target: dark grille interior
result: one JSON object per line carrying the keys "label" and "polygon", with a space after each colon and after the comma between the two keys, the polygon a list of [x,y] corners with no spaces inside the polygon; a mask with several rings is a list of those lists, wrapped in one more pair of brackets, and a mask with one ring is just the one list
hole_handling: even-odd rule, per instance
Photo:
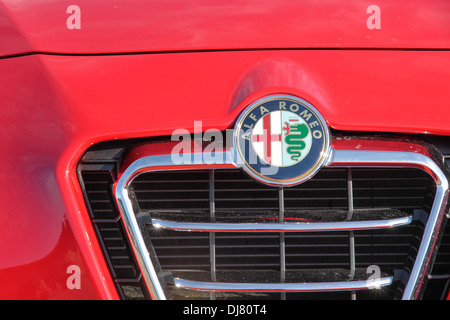
{"label": "dark grille interior", "polygon": [[125,149],[108,143],[104,147],[99,150],[86,153],[82,161],[78,167],[78,175],[85,198],[87,207],[106,259],[120,296],[125,299],[141,299],[149,297],[136,262],[127,239],[117,206],[115,202],[112,190],[112,186],[117,177],[117,167]]}
{"label": "dark grille interior", "polygon": [[[405,209],[413,209],[422,208],[426,194],[433,183],[426,174],[417,170],[405,169],[360,169],[352,169],[354,209],[381,207]],[[141,211],[150,210],[209,210],[209,171],[190,170],[192,171],[146,173],[140,176],[132,183]],[[245,175],[239,170],[215,170],[214,176],[215,182],[215,207],[217,211],[240,211],[244,210],[259,211],[278,211],[278,189],[257,183]],[[303,184],[285,189],[284,196],[286,210],[323,209],[348,209],[347,187],[347,169],[324,169],[312,179]]]}
{"label": "dark grille interior", "polygon": [[[278,221],[279,189],[259,184],[237,169],[233,170],[199,170],[144,173],[134,180],[131,187],[136,197],[141,212],[149,212],[150,217],[182,221],[211,221],[210,208],[213,191],[214,213],[214,222],[269,222]],[[395,274],[395,284],[378,296],[385,298],[401,297],[402,289],[416,255],[423,230],[423,212],[429,210],[434,194],[434,183],[426,173],[413,169],[391,169],[355,168],[351,170],[355,216],[362,215],[368,210],[376,208],[393,208],[417,217],[411,224],[393,229],[362,231],[354,231],[356,269],[360,272],[372,265],[378,265],[384,273]],[[266,271],[272,271],[280,279],[280,233],[223,233],[215,233],[215,267],[217,275],[222,271],[230,281],[257,281]],[[284,188],[284,221],[310,221],[311,217],[315,219],[326,219],[327,215],[346,217],[348,208],[348,168],[331,169],[327,167],[306,183],[290,188]],[[284,234],[286,273],[321,269],[350,274],[350,232],[290,232]],[[195,280],[211,278],[210,269],[210,234],[206,232],[182,232],[156,229],[150,224],[145,225],[162,269],[168,274],[184,276]],[[296,294],[288,294],[287,298],[308,295],[318,298],[331,294]],[[274,298],[274,294],[257,293],[258,298]],[[206,297],[198,293],[183,293],[187,297]],[[180,289],[171,288],[171,294],[178,297]],[[221,294],[215,298],[227,298],[227,294]],[[361,292],[357,296],[368,297],[367,293]],[[245,270],[252,272],[243,276]],[[228,297],[237,297],[233,293]]]}
{"label": "dark grille interior", "polygon": [[[367,278],[366,269],[369,265],[379,265],[384,273],[394,274],[393,284],[380,290],[356,291],[357,299],[390,299],[400,297],[419,243],[425,220],[434,196],[434,184],[428,176],[419,170],[400,169],[353,168],[351,171],[355,212],[379,208],[397,209],[414,217],[412,224],[389,230],[355,231],[355,273]],[[112,187],[117,178],[117,172],[124,154],[133,141],[114,142],[95,145],[83,158],[78,168],[80,182],[93,223],[120,296],[125,299],[150,299],[129,244],[119,212],[113,197]],[[204,170],[144,173],[134,181],[133,186],[140,210],[153,216],[169,217],[173,220],[211,221],[211,207],[210,171]],[[252,281],[256,276],[267,281],[280,278],[280,261],[279,257],[280,233],[215,233],[217,280],[230,280]],[[214,170],[214,222],[273,222],[279,220],[279,190],[256,183],[238,170]],[[336,278],[348,279],[350,265],[349,232],[310,232],[306,233],[285,233],[284,237],[286,252],[286,280],[292,277],[312,277],[307,271],[317,271],[313,277]],[[202,232],[180,232],[164,230],[154,231],[150,224],[146,226],[166,276],[182,276],[187,279],[197,279],[210,280],[210,234]],[[323,218],[328,213],[348,212],[348,182],[347,169],[326,169],[318,173],[313,179],[299,186],[284,189],[285,221],[301,221],[303,213],[312,212]],[[423,296],[424,299],[441,299],[446,297],[450,275],[450,228],[446,227],[437,256]],[[171,288],[171,298],[262,299],[280,299],[280,293],[218,293],[214,294]],[[352,295],[348,292],[327,292],[323,293],[286,293],[285,299],[348,299]],[[305,271],[298,276],[297,270]]]}
{"label": "dark grille interior", "polygon": [[[324,233],[313,232],[311,233],[290,233],[285,235],[286,247],[286,265],[288,269],[296,269],[300,268],[311,269],[331,267],[336,268],[349,268],[349,234],[334,232]],[[216,236],[216,265],[218,269],[248,268],[271,269],[279,267],[279,234],[251,233],[221,233]],[[357,268],[366,268],[371,265],[376,265],[389,269],[403,269],[411,245],[416,245],[415,238],[420,236],[423,231],[420,223],[415,223],[395,231],[361,231],[355,232],[355,239]],[[149,229],[153,245],[163,268],[170,270],[183,269],[186,265],[199,270],[209,270],[210,265],[209,256],[209,234],[200,232],[184,233]]]}

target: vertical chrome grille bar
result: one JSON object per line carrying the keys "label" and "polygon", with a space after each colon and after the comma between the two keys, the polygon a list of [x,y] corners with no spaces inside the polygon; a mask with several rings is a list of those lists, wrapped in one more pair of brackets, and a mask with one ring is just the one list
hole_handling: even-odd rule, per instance
{"label": "vertical chrome grille bar", "polygon": [[[209,171],[209,204],[210,218],[212,223],[216,223],[215,208],[215,189],[214,168]],[[211,281],[217,281],[216,274],[216,261],[215,238],[215,232],[210,232],[209,236],[210,258],[210,265]],[[216,293],[211,291],[210,296],[211,300],[216,300]]]}
{"label": "vertical chrome grille bar", "polygon": [[[284,232],[280,232],[280,281],[282,284],[285,280],[286,270],[286,263],[285,242],[285,234]],[[283,187],[280,187],[278,191],[279,209],[279,221],[280,223],[284,222],[284,212],[285,208],[284,201],[284,191]],[[282,291],[281,296],[281,300],[286,300],[286,293]]]}
{"label": "vertical chrome grille bar", "polygon": [[[352,168],[347,168],[347,181],[348,203],[348,211],[347,220],[351,220],[353,215],[354,208],[353,197],[353,185],[352,172]],[[349,239],[350,261],[350,271],[349,280],[354,280],[356,265],[355,260],[355,250],[354,231],[349,231]],[[356,292],[352,290],[351,295],[351,299],[356,301]]]}

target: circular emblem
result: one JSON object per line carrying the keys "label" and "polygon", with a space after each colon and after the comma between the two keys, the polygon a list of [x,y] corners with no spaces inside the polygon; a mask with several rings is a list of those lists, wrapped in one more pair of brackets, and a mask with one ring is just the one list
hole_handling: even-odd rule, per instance
{"label": "circular emblem", "polygon": [[298,184],[312,177],[322,166],[328,155],[330,140],[328,128],[325,121],[315,108],[307,102],[299,98],[288,95],[272,95],[256,101],[246,108],[237,121],[234,133],[234,139],[236,150],[237,163],[243,167],[245,171],[257,180],[264,183],[277,186],[284,186]]}

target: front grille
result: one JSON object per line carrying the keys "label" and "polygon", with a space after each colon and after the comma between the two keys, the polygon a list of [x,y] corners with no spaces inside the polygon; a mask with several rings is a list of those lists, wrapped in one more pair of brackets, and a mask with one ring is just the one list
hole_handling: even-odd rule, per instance
{"label": "front grille", "polygon": [[[428,220],[430,213],[435,211],[434,198],[439,195],[435,180],[422,170],[410,168],[367,167],[325,167],[308,181],[298,186],[279,188],[259,184],[237,168],[196,169],[180,170],[172,165],[170,170],[144,172],[133,179],[126,191],[133,207],[124,214],[124,208],[117,207],[123,197],[116,199],[114,194],[120,169],[126,157],[137,141],[129,140],[104,143],[94,146],[85,154],[78,167],[78,174],[92,222],[120,296],[125,299],[148,299],[155,296],[150,285],[160,284],[166,298],[181,299],[389,299],[401,298],[411,274]],[[443,226],[439,229],[443,235],[432,245],[437,248],[442,239],[436,258],[426,262],[428,277],[424,280],[421,290],[425,299],[446,298],[450,279],[450,226],[444,230]],[[379,278],[388,280],[375,290],[356,287],[316,291],[301,286],[291,290],[279,290],[278,285],[300,284],[357,283],[366,281],[377,269]],[[130,239],[130,232],[142,235],[157,277],[149,282],[133,239]],[[270,229],[285,224],[296,224],[322,226],[320,230],[287,231]],[[323,226],[335,223],[355,223],[359,227],[349,230],[327,230]],[[258,285],[252,290],[216,290],[219,286],[236,285]],[[128,211],[136,218],[138,229],[129,230]],[[262,230],[231,230],[237,226],[258,225]],[[377,228],[365,230],[364,226],[376,224]],[[150,145],[160,142],[150,140]],[[218,226],[225,230],[214,230]]]}
{"label": "front grille", "polygon": [[[298,186],[281,189],[260,184],[251,179],[238,169],[147,172],[135,178],[130,187],[138,205],[138,214],[141,228],[154,250],[167,286],[167,295],[174,298],[209,298],[211,293],[178,288],[174,279],[181,279],[200,282],[235,283],[286,282],[306,282],[347,281],[351,279],[366,279],[371,275],[369,266],[379,267],[381,274],[393,278],[391,286],[378,290],[377,296],[384,298],[400,297],[417,253],[424,227],[424,218],[429,210],[434,196],[434,182],[426,173],[416,169],[336,168],[325,168],[309,181]],[[413,217],[411,222],[399,227],[376,230],[313,232],[206,232],[165,230],[155,226],[155,221],[167,221],[183,223],[233,223],[312,222],[347,221],[350,208],[353,214],[352,221],[380,220]],[[269,298],[330,298],[330,293],[289,293],[285,294],[258,292],[246,293],[216,292],[213,298]],[[371,298],[370,292],[350,290],[346,297]],[[346,293],[338,292],[335,297],[344,298]]]}

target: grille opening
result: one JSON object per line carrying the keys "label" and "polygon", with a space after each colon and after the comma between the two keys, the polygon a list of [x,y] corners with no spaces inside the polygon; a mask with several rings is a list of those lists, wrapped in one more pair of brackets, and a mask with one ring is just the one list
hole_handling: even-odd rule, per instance
{"label": "grille opening", "polygon": [[[108,233],[99,229],[100,223],[115,223],[128,251],[130,247],[128,239],[123,232],[123,224],[112,191],[116,176],[117,169],[130,147],[139,142],[154,143],[170,141],[170,137],[164,138],[159,137],[154,139],[113,141],[95,145],[86,152],[78,167],[80,183],[93,224],[121,299],[150,299],[132,252],[127,251],[130,266],[135,266],[127,269],[138,272],[120,274],[115,266],[128,265],[120,259],[110,259],[115,253],[107,250],[109,238]],[[363,186],[365,171],[371,170],[377,172],[387,170],[376,168],[352,168],[352,175],[357,179],[360,170],[362,177],[360,195],[355,191],[354,209],[361,210],[384,206],[388,209],[397,209],[414,216],[413,224],[394,229],[400,231],[393,236],[391,243],[379,243],[380,252],[371,252],[372,248],[378,248],[373,242],[377,238],[374,231],[355,231],[356,268],[363,269],[376,258],[381,258],[391,245],[401,252],[401,246],[407,247],[405,239],[411,236],[416,225],[416,244],[420,240],[422,229],[434,198],[435,188],[434,182],[419,170],[407,169],[389,169],[395,178],[395,171],[402,172],[397,182],[410,175],[407,171],[412,171],[412,176],[418,173],[419,178],[427,180],[426,193],[422,202],[417,199],[421,197],[421,188],[425,187],[413,177],[412,185],[406,184],[402,195],[396,203],[396,194],[400,194],[400,187],[390,186],[384,189],[393,191],[383,194],[383,187],[369,182],[369,186]],[[216,206],[215,215],[218,219],[222,216],[224,222],[230,221],[227,212],[241,216],[243,211],[250,215],[256,211],[257,216],[269,217],[263,222],[272,222],[278,215],[277,195],[272,188],[256,183],[238,170],[214,170]],[[304,210],[317,212],[321,210],[348,211],[347,186],[345,178],[345,168],[327,168],[317,174],[313,179],[298,187],[284,188],[286,212]],[[209,190],[205,186],[209,178],[205,175],[197,190],[191,187],[185,193],[198,192],[192,196],[187,196],[185,202],[180,201],[175,205],[176,201],[161,201],[158,208],[139,202],[140,211],[162,214],[169,214],[174,211],[183,215],[196,217],[200,212],[209,220]],[[430,277],[426,283],[423,299],[439,299],[446,298],[449,286],[450,272],[450,243],[448,239],[450,231],[448,226],[444,232]],[[356,291],[356,299],[383,299],[400,298],[412,262],[410,257],[407,261],[405,269],[401,269],[399,261],[392,260],[395,255],[387,256],[383,272],[394,272],[395,276],[392,284],[381,289]],[[279,293],[257,293],[217,292],[213,294],[179,288],[167,281],[171,293],[168,297],[178,299],[192,298],[207,299],[279,299],[284,297]],[[285,299],[351,299],[351,293],[347,291],[317,293],[285,293]],[[179,271],[176,264],[167,267],[164,276],[168,280],[179,272],[202,272],[211,276],[210,262],[206,262],[201,269],[193,271],[184,269]],[[257,201],[256,208],[251,203],[251,188],[267,192],[263,195],[267,200]],[[302,188],[309,183],[313,190],[323,188],[316,198],[313,191],[300,202],[296,198],[307,192]],[[161,190],[154,172],[146,175],[154,191]],[[168,191],[162,189],[159,194],[173,194],[184,189],[169,185]],[[172,239],[186,233],[163,230],[158,230],[159,234],[168,233]],[[347,246],[346,239],[330,244],[325,242],[323,246]],[[285,243],[293,242],[294,247],[301,245],[288,237],[297,235],[285,233]],[[201,170],[185,171],[188,176],[193,174],[196,178]],[[151,192],[146,195],[137,195],[137,200],[144,199],[155,194]],[[172,173],[160,172],[162,178],[172,177]],[[269,268],[261,271],[279,272],[280,266],[273,269]],[[350,238],[349,232],[342,232],[342,239]],[[344,256],[350,256],[347,250],[337,251]],[[405,232],[402,242],[395,240]],[[348,263],[343,269],[347,272],[350,268]],[[417,246],[412,245],[409,251],[414,251]],[[387,240],[391,238],[380,235],[381,239]],[[184,178],[180,181],[188,181],[194,178]],[[324,180],[313,182],[321,176]],[[239,200],[244,191],[249,192]],[[91,204],[90,199],[100,200]],[[444,159],[448,167],[448,155]],[[306,247],[314,244],[306,241]],[[203,199],[200,201],[189,201],[193,199]],[[371,180],[376,181],[376,174]],[[358,186],[354,179],[353,186]],[[244,186],[245,180],[250,185]],[[110,200],[109,207],[105,200]],[[408,199],[410,193],[412,198]]]}
{"label": "grille opening", "polygon": [[[350,235],[349,231],[327,232],[288,232],[284,233],[250,232],[185,232],[157,229],[149,221],[153,218],[184,222],[245,223],[295,222],[306,221],[346,221],[349,209],[348,168],[325,168],[310,180],[293,188],[283,188],[284,201],[283,220],[279,216],[280,203],[279,196],[280,189],[260,184],[251,179],[238,169],[148,172],[140,175],[131,184],[130,189],[135,197],[140,215],[147,215],[149,219],[143,224],[157,257],[160,266],[167,279],[167,294],[172,298],[200,299],[213,297],[217,299],[280,299],[280,293],[256,292],[249,293],[229,292],[206,292],[182,289],[174,286],[171,279],[179,277],[187,280],[247,283],[305,281],[324,281],[368,279],[367,267],[374,265],[379,266],[382,274],[393,275],[392,285],[381,289],[356,291],[356,298],[361,299],[377,298],[388,299],[400,297],[418,249],[426,220],[423,219],[434,198],[434,183],[426,173],[415,169],[351,168],[354,215],[355,220],[385,219],[409,216],[414,217],[412,222],[404,226],[389,229],[353,231],[355,268],[351,270]],[[282,293],[283,298],[292,299],[350,298],[352,293],[348,292],[300,293]],[[211,267],[211,237],[214,237],[214,271]],[[211,205],[214,201],[214,214],[211,216]],[[284,253],[282,257],[279,250],[282,245]]]}
{"label": "grille opening", "polygon": [[89,160],[79,166],[78,174],[84,193],[87,207],[92,219],[95,232],[97,233],[104,256],[116,285],[120,297],[124,299],[137,300],[150,298],[141,278],[140,272],[127,239],[122,221],[120,219],[119,211],[115,203],[112,188],[115,180],[117,162],[108,162],[104,163],[94,159],[95,160]]}

